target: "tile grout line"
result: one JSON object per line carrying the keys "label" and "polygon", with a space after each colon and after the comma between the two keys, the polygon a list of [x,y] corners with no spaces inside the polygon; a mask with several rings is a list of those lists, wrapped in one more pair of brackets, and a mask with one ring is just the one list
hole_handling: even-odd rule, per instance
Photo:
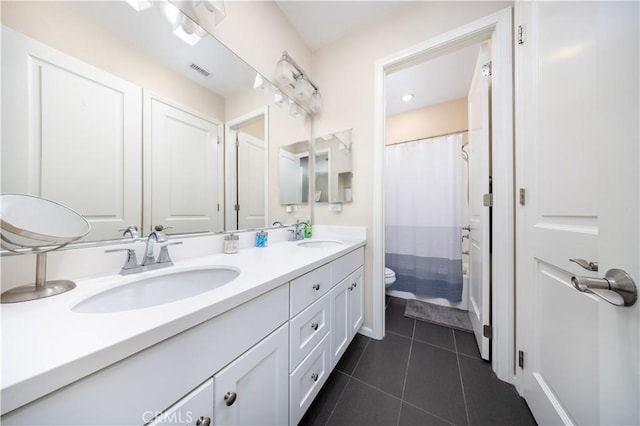
{"label": "tile grout line", "polygon": [[404,400],[406,385],[408,374],[414,340],[416,324],[416,319],[413,322],[411,341],[408,355],[406,369],[405,367],[405,372],[401,397],[400,407],[399,411],[396,425],[399,426],[402,412],[402,408]]}
{"label": "tile grout line", "polygon": [[469,411],[466,399],[465,391],[460,362],[458,350],[457,345],[457,340],[455,335],[455,331],[452,329],[454,340],[454,344],[456,351],[456,360],[458,367],[459,374],[462,393],[463,403],[464,404],[467,421],[467,424],[470,425]]}
{"label": "tile grout line", "polygon": [[[337,407],[346,391],[347,388],[352,379],[358,380],[352,375],[355,372],[371,340],[369,337],[362,352],[355,365],[351,374],[347,374],[348,380],[338,398],[333,408],[326,421],[325,426],[328,426],[331,419],[334,414]],[[345,374],[347,373],[341,372]]]}
{"label": "tile grout line", "polygon": [[456,426],[454,422],[453,424],[451,421],[439,416],[436,414],[417,406],[410,402],[406,401],[401,398],[375,386],[355,377],[352,377],[353,380],[362,384],[387,396],[396,400],[398,400],[402,403],[406,404],[417,410],[443,421],[444,422]]}

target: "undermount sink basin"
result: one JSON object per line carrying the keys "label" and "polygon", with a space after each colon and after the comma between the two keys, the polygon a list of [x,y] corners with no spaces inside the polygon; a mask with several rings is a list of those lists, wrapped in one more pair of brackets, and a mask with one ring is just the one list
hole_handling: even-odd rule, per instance
{"label": "undermount sink basin", "polygon": [[194,296],[222,286],[232,281],[239,275],[239,271],[229,268],[208,268],[175,272],[148,278],[144,278],[118,287],[101,292],[82,301],[73,307],[73,311],[81,313],[105,313],[139,309],[172,302]]}
{"label": "undermount sink basin", "polygon": [[314,240],[310,241],[306,241],[298,243],[299,246],[306,248],[319,248],[332,247],[343,244],[342,242],[333,240]]}

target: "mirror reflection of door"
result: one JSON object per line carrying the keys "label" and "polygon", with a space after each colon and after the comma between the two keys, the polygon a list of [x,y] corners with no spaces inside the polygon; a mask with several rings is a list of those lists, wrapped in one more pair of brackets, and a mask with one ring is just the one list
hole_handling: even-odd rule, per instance
{"label": "mirror reflection of door", "polygon": [[250,135],[240,130],[237,134],[236,153],[237,165],[237,179],[236,196],[238,201],[236,211],[237,229],[247,229],[267,226],[265,201],[266,197],[265,179],[266,167],[266,145],[264,140]]}
{"label": "mirror reflection of door", "polygon": [[268,133],[266,129],[266,123],[268,119],[268,111],[265,107],[227,122],[228,130],[226,136],[226,162],[225,231],[268,227]]}
{"label": "mirror reflection of door", "polygon": [[295,143],[280,147],[278,156],[279,186],[279,200],[281,205],[290,205],[307,203],[309,199],[309,147],[307,141],[301,141]]}

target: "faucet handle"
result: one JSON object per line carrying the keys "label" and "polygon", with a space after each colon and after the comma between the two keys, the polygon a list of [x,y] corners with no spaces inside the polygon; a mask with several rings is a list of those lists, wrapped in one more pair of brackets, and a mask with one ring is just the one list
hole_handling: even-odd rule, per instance
{"label": "faucet handle", "polygon": [[184,244],[183,243],[182,241],[175,241],[177,242],[172,242],[165,244],[162,246],[156,263],[159,264],[169,264],[168,266],[172,265],[173,263],[170,257],[168,249],[168,246]]}
{"label": "faucet handle", "polygon": [[139,238],[138,230],[137,226],[130,226],[125,229],[120,229],[119,232],[123,232],[123,237],[127,237],[135,239]]}
{"label": "faucet handle", "polygon": [[111,249],[105,250],[105,253],[109,253],[125,251],[127,252],[127,257],[125,263],[120,272],[123,275],[135,269],[140,268],[137,259],[135,249],[130,249],[122,248],[120,249]]}

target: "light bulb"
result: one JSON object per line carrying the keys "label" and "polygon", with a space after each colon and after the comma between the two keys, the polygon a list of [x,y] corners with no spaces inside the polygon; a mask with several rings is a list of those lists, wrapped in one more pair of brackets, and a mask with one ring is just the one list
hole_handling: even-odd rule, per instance
{"label": "light bulb", "polygon": [[309,82],[305,79],[302,73],[296,80],[294,91],[294,94],[296,98],[304,102],[308,101],[311,96],[312,87]]}
{"label": "light bulb", "polygon": [[291,65],[284,57],[280,59],[277,65],[275,75],[275,80],[283,86],[287,86],[288,85],[293,84],[294,80],[293,79],[293,70]]}
{"label": "light bulb", "polygon": [[321,112],[323,105],[322,98],[318,90],[315,90],[312,96],[310,101],[309,108],[313,113],[317,113]]}

